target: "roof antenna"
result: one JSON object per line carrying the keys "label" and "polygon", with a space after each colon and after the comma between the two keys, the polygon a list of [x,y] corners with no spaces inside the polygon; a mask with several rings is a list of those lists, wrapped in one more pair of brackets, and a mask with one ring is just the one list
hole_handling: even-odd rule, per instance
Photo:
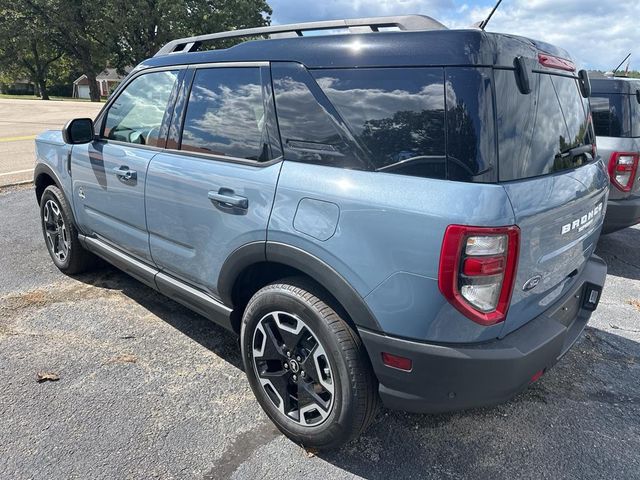
{"label": "roof antenna", "polygon": [[615,77],[615,74],[618,70],[623,64],[631,55],[631,53],[629,53],[620,63],[613,71],[613,77]]}
{"label": "roof antenna", "polygon": [[491,11],[487,18],[481,22],[480,23],[478,27],[482,30],[485,30],[485,28],[489,21],[492,17],[494,13],[502,2],[502,0],[498,0],[498,1]]}

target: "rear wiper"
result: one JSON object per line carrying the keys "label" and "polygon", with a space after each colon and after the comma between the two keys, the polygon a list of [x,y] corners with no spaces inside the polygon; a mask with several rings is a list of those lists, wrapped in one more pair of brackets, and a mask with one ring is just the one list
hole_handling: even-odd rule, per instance
{"label": "rear wiper", "polygon": [[556,158],[566,159],[567,157],[571,159],[588,153],[592,158],[593,156],[592,145],[588,144],[568,149],[556,154]]}

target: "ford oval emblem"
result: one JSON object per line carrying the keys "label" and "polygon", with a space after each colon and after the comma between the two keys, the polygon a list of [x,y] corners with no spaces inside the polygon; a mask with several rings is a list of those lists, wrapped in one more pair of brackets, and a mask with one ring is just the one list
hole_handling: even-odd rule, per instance
{"label": "ford oval emblem", "polygon": [[540,275],[536,275],[526,281],[522,288],[524,292],[525,291],[529,291],[535,288],[540,282],[542,278]]}

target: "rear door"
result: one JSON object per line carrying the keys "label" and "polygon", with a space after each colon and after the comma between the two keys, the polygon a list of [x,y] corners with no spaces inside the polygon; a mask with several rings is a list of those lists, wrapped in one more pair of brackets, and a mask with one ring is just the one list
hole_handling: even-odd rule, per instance
{"label": "rear door", "polygon": [[149,162],[164,144],[165,135],[160,132],[164,121],[168,121],[167,108],[177,87],[179,70],[149,72],[134,78],[108,107],[98,140],[88,144],[74,146],[71,164],[76,217],[84,232],[96,235],[133,255],[151,263],[144,205],[145,179]]}
{"label": "rear door", "polygon": [[237,63],[191,68],[186,82],[176,105],[166,151],[155,156],[149,165],[146,190],[146,212],[149,234],[150,252],[155,263],[164,272],[212,294],[217,294],[217,280],[222,264],[235,249],[247,243],[266,240],[266,229],[272,206],[281,163],[281,156],[277,131],[274,127],[274,109],[268,64]]}
{"label": "rear door", "polygon": [[542,71],[531,73],[531,93],[524,95],[518,90],[513,71],[495,70],[496,91],[501,92],[496,101],[499,154],[499,178],[510,199],[521,234],[519,263],[511,304],[503,334],[512,331],[547,309],[551,303],[567,291],[594,251],[599,237],[606,206],[608,179],[603,163],[592,158],[592,145],[595,141],[590,119],[587,100],[581,96],[577,80],[568,72]]}
{"label": "rear door", "polygon": [[[598,88],[591,98],[591,108],[599,153],[607,164],[615,161],[614,154],[640,154],[640,101],[637,96],[619,92],[603,93],[605,89],[613,90],[615,85],[624,80],[602,80],[597,82]],[[610,198],[616,200],[628,198],[640,194],[640,181],[636,178],[630,177],[628,172],[624,171],[611,180]],[[624,188],[630,184],[630,188]]]}

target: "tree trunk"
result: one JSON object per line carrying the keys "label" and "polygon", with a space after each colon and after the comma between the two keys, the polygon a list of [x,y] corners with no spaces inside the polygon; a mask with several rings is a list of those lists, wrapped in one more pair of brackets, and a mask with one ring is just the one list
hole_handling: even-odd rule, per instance
{"label": "tree trunk", "polygon": [[98,76],[92,71],[85,73],[89,84],[90,98],[92,102],[100,102],[101,98],[100,92],[96,78]]}
{"label": "tree trunk", "polygon": [[38,80],[38,87],[40,94],[41,100],[49,100],[48,89],[47,91],[46,80],[43,78]]}
{"label": "tree trunk", "polygon": [[47,64],[42,65],[40,55],[38,51],[38,46],[35,37],[31,42],[31,48],[34,60],[33,68],[31,70],[33,75],[33,79],[37,92],[37,96],[41,97],[42,100],[49,100],[46,84],[46,78]]}

